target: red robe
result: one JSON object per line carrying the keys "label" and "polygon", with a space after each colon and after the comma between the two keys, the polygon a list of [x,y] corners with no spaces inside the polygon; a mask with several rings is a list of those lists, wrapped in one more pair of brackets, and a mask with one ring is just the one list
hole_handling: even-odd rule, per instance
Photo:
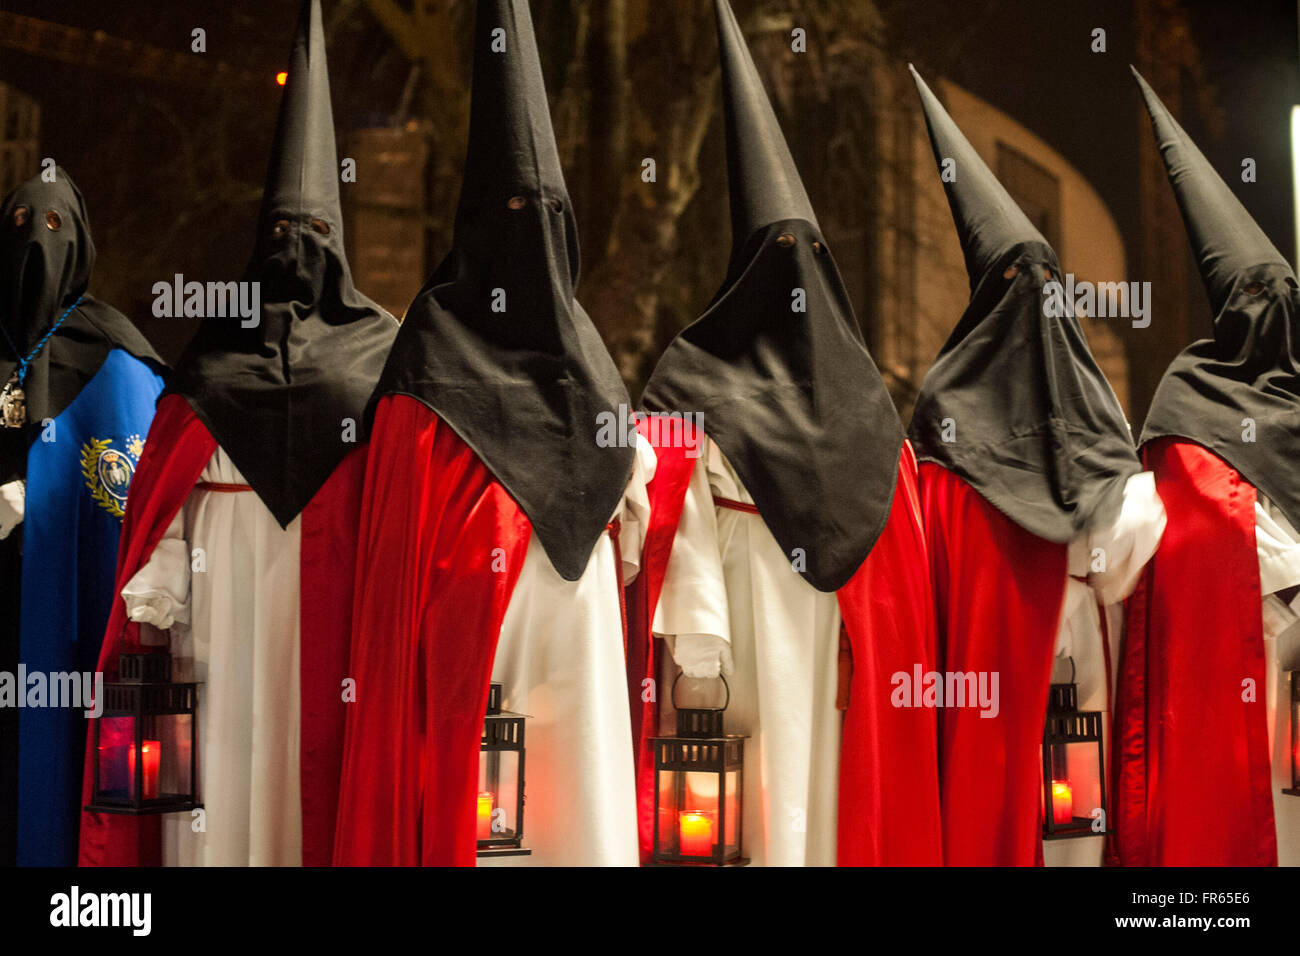
{"label": "red robe", "polygon": [[476,800],[480,745],[496,642],[529,545],[531,525],[518,506],[464,441],[429,408],[408,396],[382,398],[376,410],[362,509],[351,673],[357,681],[357,699],[348,716],[335,857],[338,865],[474,865],[476,857]]}
{"label": "red robe", "polygon": [[934,587],[940,661],[944,672],[998,674],[998,716],[982,717],[978,706],[943,707],[940,721],[944,863],[952,866],[1041,865],[1042,762],[1041,752],[1055,644],[1068,573],[1068,547],[1033,536],[1010,520],[958,476],[929,461],[920,466],[920,479]]}
{"label": "red robe", "polygon": [[[852,654],[852,675],[841,743],[837,854],[839,865],[938,865],[941,861],[937,760],[936,717],[933,709],[896,707],[891,704],[891,675],[901,672],[911,675],[916,664],[929,671],[935,659],[934,619],[914,456],[906,443],[901,456],[896,492],[885,529],[863,564],[837,595]],[[679,420],[663,418],[653,430],[645,420],[639,428],[647,440],[658,439],[656,474],[648,486],[652,516],[644,543],[640,575],[628,591],[629,632],[628,663],[638,775],[639,828],[643,860],[649,858],[653,836],[653,749],[648,741],[658,732],[658,703],[643,691],[645,679],[655,680],[662,643],[651,630],[691,473],[699,459],[686,453],[698,447],[700,436]]]}
{"label": "red robe", "polygon": [[[302,801],[302,853],[304,865],[328,865],[332,855],[345,714],[341,685],[347,673],[357,528],[366,454],[364,446],[348,454],[302,512],[300,564],[302,648],[300,658],[301,704],[300,774]],[[131,486],[119,550],[112,609],[98,663],[108,682],[116,679],[118,653],[162,650],[139,644],[139,624],[128,621],[120,590],[145,565],[216,449],[217,443],[182,396],[170,395],[161,399]],[[160,816],[83,812],[80,842],[81,866],[154,866],[162,864]],[[90,802],[93,782],[93,737],[88,737],[82,804]]]}
{"label": "red robe", "polygon": [[[1277,864],[1265,695],[1265,664],[1259,571],[1255,540],[1255,489],[1231,466],[1203,446],[1176,439],[1160,439],[1143,446],[1144,465],[1153,472],[1169,518],[1161,545],[1126,607],[1127,625],[1118,677],[1112,759],[1113,803],[1108,861],[1114,864],[1144,866],[1269,866]],[[1254,700],[1246,700],[1245,680],[1253,680]]]}

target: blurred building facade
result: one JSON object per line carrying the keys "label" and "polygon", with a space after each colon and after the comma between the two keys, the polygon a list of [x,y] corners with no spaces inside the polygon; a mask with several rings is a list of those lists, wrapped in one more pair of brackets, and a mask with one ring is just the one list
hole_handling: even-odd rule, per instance
{"label": "blurred building facade", "polygon": [[[1056,248],[1063,268],[1081,281],[1150,281],[1154,297],[1151,327],[1135,331],[1125,319],[1083,318],[1082,328],[1122,403],[1137,425],[1170,358],[1209,329],[1208,311],[1145,113],[1122,65],[1133,60],[1192,134],[1205,144],[1222,137],[1219,97],[1195,40],[1190,0],[1108,0],[1100,5],[1117,49],[1082,68],[1129,83],[1088,103],[1088,74],[1066,75],[1071,104],[1122,114],[1128,130],[1112,161],[1106,141],[1054,147],[1030,129],[1029,105],[1011,95],[1044,80],[1030,70],[961,85],[952,78],[971,49],[996,58],[999,24],[974,13],[955,26],[962,0],[919,6],[904,0],[733,0],[878,365],[906,421],[925,372],[965,308],[970,289],[906,60],[912,57],[981,155]],[[670,337],[705,308],[725,271],[728,242],[722,125],[711,5],[694,0],[532,0],[554,120],[583,245],[581,296],[635,396]],[[175,357],[193,325],[150,323],[148,289],[175,270],[205,278],[238,274],[258,200],[265,139],[250,117],[270,128],[275,102],[265,94],[284,52],[280,33],[260,29],[263,14],[242,13],[224,40],[257,36],[271,53],[230,64],[193,56],[167,30],[154,37],[139,24],[122,40],[83,27],[0,12],[0,47],[52,70],[5,75],[0,87],[0,187],[7,189],[40,170],[41,109],[30,93],[57,72],[71,90],[112,83],[132,91],[131,120],[51,125],[46,148],[69,164],[92,204],[101,251],[97,288],[134,315],[168,358]],[[399,317],[449,246],[468,111],[468,24],[473,4],[337,5],[328,21],[341,156],[356,161],[356,180],[344,185],[345,233],[357,286]],[[1080,170],[1137,185],[1104,193]],[[1043,36],[1055,57],[1085,34],[1076,20],[1072,40]],[[806,53],[790,48],[794,28],[807,29]],[[658,162],[658,182],[640,178],[646,157]],[[1008,0],[997,8],[1008,19],[1029,5]],[[158,143],[176,147],[168,165],[159,166]],[[195,111],[181,123],[172,96]],[[963,25],[983,31],[962,45]],[[398,103],[391,120],[377,112]]]}
{"label": "blurred building facade", "polygon": [[[868,261],[875,274],[847,269],[875,357],[903,416],[907,421],[921,380],[966,307],[971,292],[960,247],[911,78],[901,64],[885,62],[873,80],[889,95],[880,97],[882,137],[876,149],[880,201],[872,211],[873,224],[868,239],[876,248]],[[1127,282],[1126,249],[1114,217],[1096,190],[1064,157],[1006,113],[940,77],[931,84],[966,137],[1057,252],[1062,268],[1078,281]],[[1129,406],[1129,364],[1115,318],[1081,318],[1081,324],[1096,359],[1126,410]]]}
{"label": "blurred building facade", "polygon": [[[966,306],[970,286],[904,53],[897,48],[888,15],[869,2],[853,4],[853,24],[827,25],[815,41],[824,48],[818,60],[791,51],[791,29],[816,17],[807,4],[754,2],[744,22],[751,46],[845,280],[869,345],[906,422],[923,376]],[[1155,316],[1149,329],[1134,330],[1127,319],[1084,317],[1080,321],[1096,358],[1129,416],[1139,423],[1161,374],[1174,353],[1205,330],[1187,318],[1205,310],[1177,212],[1137,94],[1120,107],[1131,112],[1133,134],[1140,142],[1140,168],[1124,173],[1139,181],[1140,208],[1125,233],[1108,201],[1076,166],[1014,116],[921,63],[920,68],[982,157],[1056,249],[1063,269],[1081,281],[1121,283],[1133,278],[1152,282]],[[412,162],[447,151],[448,143],[399,127],[361,131],[351,139],[359,166],[401,178],[402,188],[382,187],[382,201],[361,188],[350,192],[348,236],[358,284],[399,314],[446,242],[444,222],[425,232],[420,255],[411,254],[421,219],[427,224],[450,199],[421,189]],[[691,173],[702,185],[681,211],[673,260],[661,279],[663,300],[656,329],[629,334],[618,324],[626,318],[592,306],[591,231],[583,225],[585,286],[579,290],[636,394],[663,345],[702,309],[725,268],[726,229],[720,109],[711,119]],[[1137,41],[1133,58],[1178,114],[1186,106],[1213,113],[1214,87],[1205,79],[1182,4],[1176,0],[1134,0],[1126,29]],[[581,220],[593,214],[580,164],[570,185]],[[557,106],[557,134],[572,147],[567,111]],[[591,143],[567,150],[567,165]],[[1183,104],[1179,90],[1193,90],[1194,104]],[[557,104],[571,101],[553,90]]]}
{"label": "blurred building facade", "polygon": [[[912,80],[885,15],[880,15],[857,48],[844,54],[856,67],[811,76],[788,51],[788,22],[769,21],[771,36],[754,38],[757,60],[774,90],[794,89],[774,99],[806,179],[872,350],[906,422],[922,378],[966,306],[970,292],[959,247]],[[1125,228],[1102,192],[1064,156],[1010,114],[944,77],[941,69],[918,65],[951,114],[994,173],[1057,251],[1063,269],[1079,280],[1120,283],[1132,279],[1151,283],[1150,326],[1135,329],[1128,318],[1081,317],[1081,323],[1095,357],[1136,429],[1170,360],[1191,341],[1209,333],[1208,310],[1175,201],[1144,110],[1135,92],[1121,108],[1131,116],[1137,163],[1123,155],[1121,175],[1136,182],[1137,211],[1125,210]],[[1193,133],[1211,143],[1223,138],[1222,107],[1195,40],[1186,4],[1177,0],[1134,0],[1124,27],[1133,61]],[[908,15],[908,8],[892,6],[893,16]],[[846,130],[856,142],[836,144]]]}
{"label": "blurred building facade", "polygon": [[0,81],[0,197],[39,171],[40,109],[35,99]]}

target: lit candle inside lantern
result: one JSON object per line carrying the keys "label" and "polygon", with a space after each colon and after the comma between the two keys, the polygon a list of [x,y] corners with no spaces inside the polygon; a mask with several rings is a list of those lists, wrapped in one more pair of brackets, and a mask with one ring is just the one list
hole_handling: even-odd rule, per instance
{"label": "lit candle inside lantern", "polygon": [[[142,745],[143,749],[143,787],[144,799],[156,799],[159,794],[159,778],[161,751],[161,742],[154,740],[145,740]],[[136,748],[133,743],[128,750],[129,793],[134,799],[136,782]]]}
{"label": "lit candle inside lantern", "polygon": [[683,856],[711,856],[713,851],[714,835],[714,827],[713,814],[709,813],[685,811],[679,814],[680,851]]}
{"label": "lit candle inside lantern", "polygon": [[477,840],[490,840],[493,834],[491,829],[494,795],[490,792],[478,792],[477,803]]}
{"label": "lit candle inside lantern", "polygon": [[1067,781],[1052,780],[1052,799],[1053,822],[1057,825],[1072,823],[1073,818],[1073,804],[1072,785]]}

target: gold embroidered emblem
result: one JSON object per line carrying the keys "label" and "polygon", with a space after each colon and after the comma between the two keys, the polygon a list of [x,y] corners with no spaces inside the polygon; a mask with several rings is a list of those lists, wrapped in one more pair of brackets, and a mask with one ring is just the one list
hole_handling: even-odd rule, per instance
{"label": "gold embroidered emblem", "polygon": [[131,435],[121,448],[113,448],[113,439],[91,439],[81,448],[81,464],[83,477],[94,501],[116,518],[123,519],[131,479],[143,448],[143,442],[139,435]]}

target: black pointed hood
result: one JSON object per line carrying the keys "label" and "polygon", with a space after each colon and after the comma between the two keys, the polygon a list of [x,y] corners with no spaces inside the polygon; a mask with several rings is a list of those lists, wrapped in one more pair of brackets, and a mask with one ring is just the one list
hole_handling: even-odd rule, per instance
{"label": "black pointed hood", "polygon": [[481,0],[477,6],[469,145],[452,249],[411,305],[374,397],[403,393],[429,406],[464,439],[525,512],[556,571],[568,581],[580,577],[631,476],[635,450],[630,446],[603,447],[596,441],[602,417],[624,414],[630,401],[616,368],[592,322],[574,296],[579,264],[576,225],[560,166],[527,0]]}
{"label": "black pointed hood", "polygon": [[345,254],[327,63],[319,0],[303,0],[258,220],[254,254],[243,279],[260,285],[260,314],[256,325],[245,328],[240,316],[207,316],[182,357],[166,392],[182,394],[280,524],[286,527],[317,492],[345,455],[361,442],[364,408],[397,331],[397,320],[355,289]]}
{"label": "black pointed hood", "polygon": [[115,309],[89,295],[88,289],[96,257],[83,196],[64,169],[56,166],[52,183],[39,174],[11,191],[0,206],[0,378],[2,388],[24,359],[40,344],[24,372],[27,428],[4,430],[23,434],[5,436],[0,453],[0,484],[24,473],[26,450],[44,419],[57,417],[77,396],[114,348],[121,348],[162,372],[164,364],[132,322]]}
{"label": "black pointed hood", "polygon": [[1142,431],[1142,443],[1165,437],[1190,439],[1214,451],[1279,506],[1292,524],[1300,528],[1300,369],[1300,299],[1293,271],[1141,76],[1134,69],[1215,315],[1213,337],[1195,342],[1174,359],[1159,384]]}
{"label": "black pointed hood", "polygon": [[716,10],[723,83],[733,230],[729,273],[705,313],[672,341],[647,383],[642,402],[650,412],[703,413],[703,428],[735,468],[769,530],[797,568],[798,551],[806,557],[805,580],[820,591],[836,591],[852,577],[879,537],[891,508],[903,438],[901,424],[882,379],[866,347],[849,299],[729,4],[718,0]]}
{"label": "black pointed hood", "polygon": [[727,149],[727,169],[734,253],[746,238],[772,223],[787,220],[801,220],[820,230],[808,196],[738,23],[728,2],[715,2]]}
{"label": "black pointed hood", "polygon": [[956,125],[935,95],[913,67],[909,64],[921,101],[934,154],[941,166],[951,159],[955,178],[944,176],[945,192],[962,247],[972,291],[989,271],[993,269],[1014,249],[1034,243],[1048,249],[1048,243],[1002,186]]}
{"label": "black pointed hood", "polygon": [[937,463],[963,478],[982,496],[1024,529],[1049,541],[1068,542],[1095,524],[1110,522],[1119,514],[1126,479],[1142,470],[1121,407],[1093,357],[1072,307],[1059,316],[1047,314],[1046,276],[1063,281],[1056,254],[987,167],[920,76],[913,70],[932,142],[964,253],[972,291],[970,302],[922,383],[909,432],[920,459]]}
{"label": "black pointed hood", "polygon": [[1131,67],[1149,113],[1158,148],[1164,161],[1212,307],[1216,312],[1222,308],[1243,273],[1252,267],[1274,266],[1290,272],[1290,266],[1137,71]]}
{"label": "black pointed hood", "polygon": [[289,212],[308,215],[334,224],[342,221],[338,164],[320,0],[302,0],[297,27],[269,161],[259,219],[264,222],[277,213]]}

